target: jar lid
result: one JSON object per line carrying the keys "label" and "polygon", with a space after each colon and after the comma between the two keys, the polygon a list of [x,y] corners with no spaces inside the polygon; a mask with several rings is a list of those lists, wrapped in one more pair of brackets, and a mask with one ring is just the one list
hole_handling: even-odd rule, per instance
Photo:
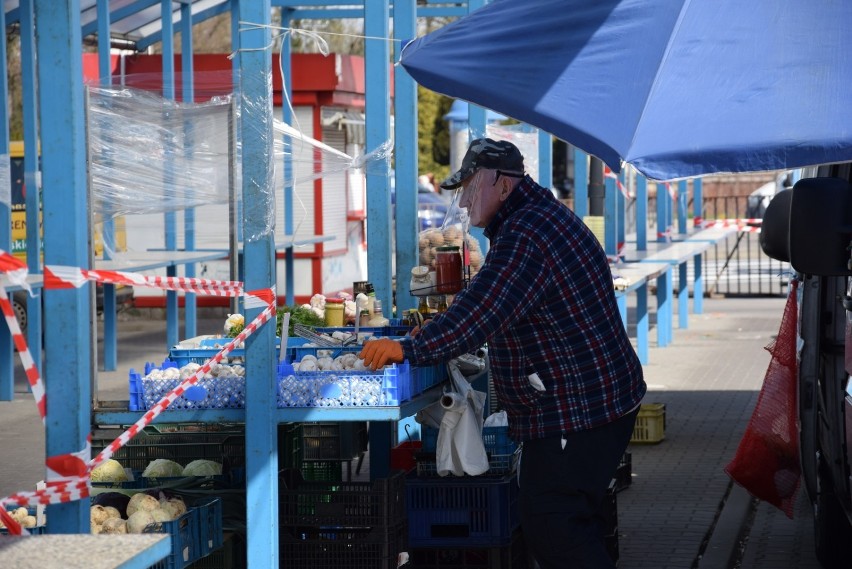
{"label": "jar lid", "polygon": [[327,304],[343,304],[344,300],[343,299],[335,298],[327,298],[326,301]]}
{"label": "jar lid", "polygon": [[456,252],[460,251],[458,246],[438,246],[440,247],[436,247],[436,251],[442,252],[443,251],[447,251]]}

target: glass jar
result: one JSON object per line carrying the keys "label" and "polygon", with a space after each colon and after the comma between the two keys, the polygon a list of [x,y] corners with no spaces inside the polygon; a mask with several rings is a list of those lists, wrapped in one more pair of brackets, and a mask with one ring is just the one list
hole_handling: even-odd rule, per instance
{"label": "glass jar", "polygon": [[343,299],[326,299],[325,310],[325,320],[326,326],[333,327],[340,327],[344,326],[344,303]]}
{"label": "glass jar", "polygon": [[463,287],[462,274],[462,261],[458,246],[443,246],[437,247],[435,260],[436,286],[437,292],[441,294],[453,294],[460,291]]}

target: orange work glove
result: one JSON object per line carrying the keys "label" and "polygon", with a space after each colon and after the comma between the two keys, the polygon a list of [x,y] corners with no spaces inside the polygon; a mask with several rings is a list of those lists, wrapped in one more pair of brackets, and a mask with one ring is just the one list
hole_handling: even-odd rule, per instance
{"label": "orange work glove", "polygon": [[404,359],[402,347],[399,342],[386,338],[369,341],[365,343],[358,356],[364,360],[364,364],[374,370],[377,370],[390,363],[402,363]]}

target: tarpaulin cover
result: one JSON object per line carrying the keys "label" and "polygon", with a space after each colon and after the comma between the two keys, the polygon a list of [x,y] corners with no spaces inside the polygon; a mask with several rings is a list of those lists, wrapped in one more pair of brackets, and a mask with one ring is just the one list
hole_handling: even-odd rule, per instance
{"label": "tarpaulin cover", "polygon": [[749,0],[497,0],[405,46],[399,62],[419,84],[437,92],[469,101],[540,128],[604,160],[617,173],[622,159],[653,179],[670,179],[712,173],[783,169],[852,159],[852,107],[849,103],[852,80],[852,44],[848,40],[848,22],[852,21],[852,2]]}
{"label": "tarpaulin cover", "polygon": [[796,495],[800,486],[801,474],[797,422],[797,298],[796,291],[798,281],[793,280],[791,286],[780,329],[776,339],[767,348],[772,356],[756,406],[733,460],[725,469],[732,479],[754,496],[775,506],[792,519]]}

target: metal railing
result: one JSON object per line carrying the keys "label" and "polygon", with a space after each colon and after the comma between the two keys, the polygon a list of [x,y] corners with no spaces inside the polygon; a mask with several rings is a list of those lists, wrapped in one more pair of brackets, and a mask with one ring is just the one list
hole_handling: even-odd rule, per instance
{"label": "metal railing", "polygon": [[[788,277],[792,270],[790,265],[770,258],[760,248],[759,239],[760,233],[752,230],[734,233],[711,247],[703,257],[704,295],[718,294],[732,296],[774,296],[786,294]],[[761,219],[766,202],[745,196],[717,196],[703,199],[703,216],[705,220],[722,219]],[[657,234],[656,199],[650,196],[648,207],[648,236]],[[635,201],[629,201],[626,219],[628,233],[635,232]],[[689,283],[693,282],[692,272],[693,268],[690,262]],[[688,212],[693,211],[692,203],[688,203]],[[690,213],[690,225],[693,218]]]}

